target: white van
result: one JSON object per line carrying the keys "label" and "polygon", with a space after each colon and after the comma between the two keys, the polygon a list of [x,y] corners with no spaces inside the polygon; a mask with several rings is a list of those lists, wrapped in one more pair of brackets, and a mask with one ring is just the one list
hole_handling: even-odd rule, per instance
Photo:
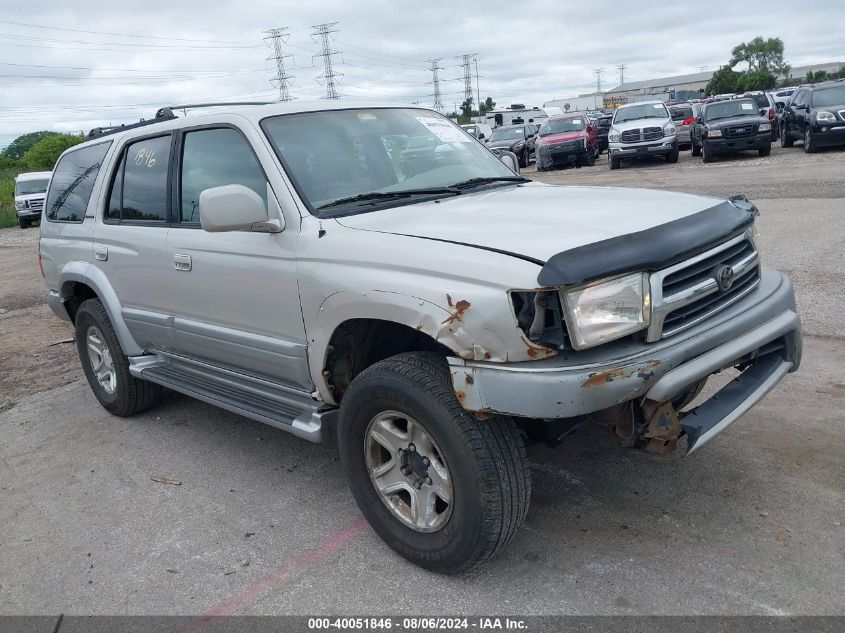
{"label": "white van", "polygon": [[14,195],[15,199],[15,207],[20,227],[27,228],[35,221],[40,221],[47,189],[52,173],[53,172],[32,172],[19,174],[15,179]]}

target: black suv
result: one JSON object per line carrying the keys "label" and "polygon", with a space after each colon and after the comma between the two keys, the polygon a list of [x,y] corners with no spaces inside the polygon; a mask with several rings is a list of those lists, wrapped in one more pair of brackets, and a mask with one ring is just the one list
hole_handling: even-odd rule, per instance
{"label": "black suv", "polygon": [[760,156],[768,156],[771,151],[771,124],[767,116],[761,115],[756,102],[750,97],[710,103],[706,105],[702,114],[691,128],[691,147],[693,156],[703,155],[703,162],[711,163],[716,153],[735,153],[748,150],[757,150]]}
{"label": "black suv", "polygon": [[810,153],[823,146],[845,145],[845,80],[841,80],[800,87],[785,106],[781,118],[781,146],[790,148],[795,140],[803,138],[805,152]]}
{"label": "black suv", "polygon": [[598,154],[608,150],[608,134],[611,126],[613,115],[611,114],[597,113],[599,115],[594,118],[594,123],[597,127],[598,141]]}

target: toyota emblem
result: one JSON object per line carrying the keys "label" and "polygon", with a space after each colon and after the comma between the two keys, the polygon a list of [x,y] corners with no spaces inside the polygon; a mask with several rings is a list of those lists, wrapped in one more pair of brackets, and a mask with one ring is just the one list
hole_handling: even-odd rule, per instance
{"label": "toyota emblem", "polygon": [[734,270],[729,265],[722,265],[717,268],[714,273],[714,277],[720,290],[724,292],[730,289],[734,280]]}

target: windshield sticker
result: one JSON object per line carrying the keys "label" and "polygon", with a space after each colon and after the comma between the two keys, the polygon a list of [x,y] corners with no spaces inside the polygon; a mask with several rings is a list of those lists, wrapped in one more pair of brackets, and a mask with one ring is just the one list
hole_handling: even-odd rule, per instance
{"label": "windshield sticker", "polygon": [[358,119],[362,121],[373,120],[377,120],[377,118],[374,114],[365,112],[358,112],[357,115]]}
{"label": "windshield sticker", "polygon": [[654,109],[658,109],[659,110],[663,108],[663,105],[661,104],[652,104]]}
{"label": "windshield sticker", "polygon": [[447,121],[432,117],[417,117],[415,118],[441,141],[445,143],[453,143],[458,142],[465,143],[469,143],[473,142],[473,138],[469,136],[464,132]]}
{"label": "windshield sticker", "polygon": [[753,110],[754,108],[753,104],[749,103],[741,103],[740,106],[743,110]]}

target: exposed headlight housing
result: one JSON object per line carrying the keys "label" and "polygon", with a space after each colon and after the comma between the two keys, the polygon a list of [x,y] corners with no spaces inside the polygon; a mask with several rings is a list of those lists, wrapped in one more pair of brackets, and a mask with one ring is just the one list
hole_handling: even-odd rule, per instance
{"label": "exposed headlight housing", "polygon": [[712,130],[708,130],[707,133],[707,137],[711,138],[722,137],[722,131],[719,129],[716,129]]}
{"label": "exposed headlight housing", "polygon": [[522,149],[525,145],[525,143],[524,141],[520,141],[515,144],[514,144],[513,148],[516,150]]}
{"label": "exposed headlight housing", "polygon": [[580,350],[596,346],[648,327],[650,308],[649,281],[647,273],[634,273],[613,279],[595,283],[573,290],[561,290],[560,295],[571,343],[575,349]]}
{"label": "exposed headlight housing", "polygon": [[619,131],[615,130],[611,130],[608,134],[608,141],[611,142],[619,142],[620,138],[620,134]]}
{"label": "exposed headlight housing", "polygon": [[770,131],[772,126],[768,123],[764,123],[759,125],[758,130],[760,132],[766,131]]}
{"label": "exposed headlight housing", "polygon": [[676,128],[674,124],[670,123],[665,126],[664,125],[663,131],[665,136],[670,136],[675,135],[676,131]]}
{"label": "exposed headlight housing", "polygon": [[831,123],[836,122],[836,117],[832,112],[828,111],[818,111],[816,114],[816,120],[819,122],[824,122]]}

